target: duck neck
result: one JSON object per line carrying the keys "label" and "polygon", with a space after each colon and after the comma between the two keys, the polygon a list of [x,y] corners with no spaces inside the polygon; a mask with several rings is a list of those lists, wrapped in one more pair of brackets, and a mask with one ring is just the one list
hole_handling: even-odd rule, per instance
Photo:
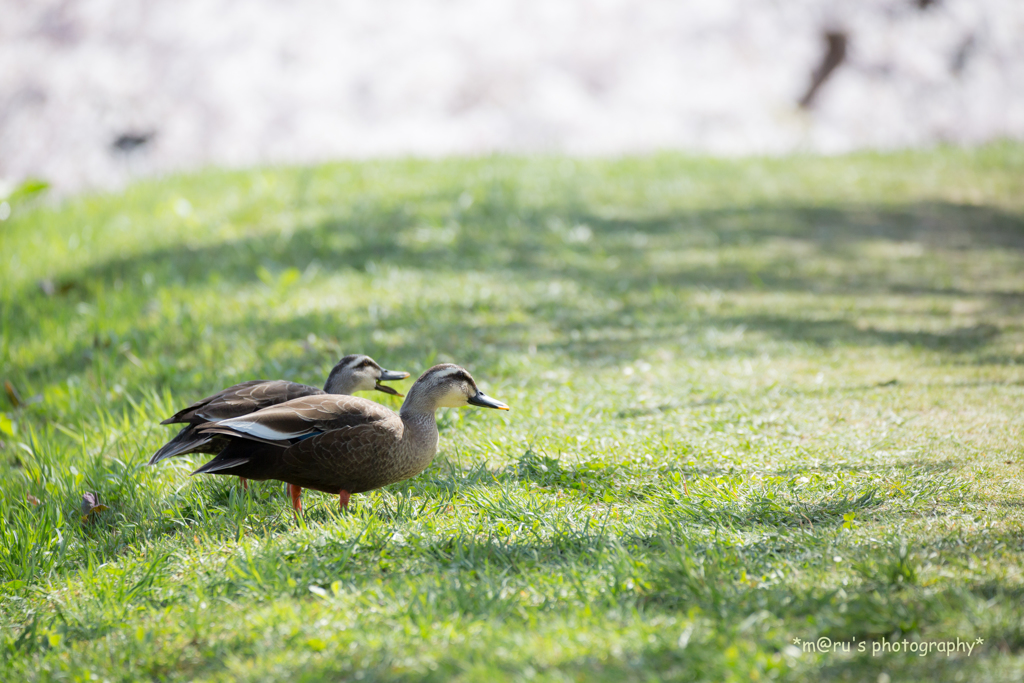
{"label": "duck neck", "polygon": [[405,454],[403,463],[409,476],[417,474],[427,467],[436,453],[439,437],[435,416],[437,405],[414,386],[404,401],[399,414],[403,424],[404,432],[402,449]]}
{"label": "duck neck", "polygon": [[340,395],[351,395],[354,393],[355,385],[351,378],[344,373],[336,366],[329,375],[324,385],[324,391],[329,394]]}
{"label": "duck neck", "polygon": [[417,451],[429,452],[428,459],[432,459],[437,446],[439,434],[434,413],[412,413],[402,412],[400,416],[404,426],[404,435],[403,440],[408,448]]}
{"label": "duck neck", "polygon": [[437,400],[427,391],[421,386],[414,385],[410,390],[401,407],[400,411],[400,415],[404,421],[414,418],[428,417],[433,421],[437,407]]}

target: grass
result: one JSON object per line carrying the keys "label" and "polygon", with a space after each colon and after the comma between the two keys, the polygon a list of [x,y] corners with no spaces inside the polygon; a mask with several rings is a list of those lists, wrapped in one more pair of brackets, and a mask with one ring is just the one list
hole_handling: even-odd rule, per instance
{"label": "grass", "polygon": [[[1024,674],[1024,146],[1009,143],[976,149],[728,161],[667,155],[609,161],[553,158],[374,162],[197,174],[135,184],[118,195],[76,198],[56,208],[19,204],[0,227],[1,373],[21,398],[0,397],[0,680],[756,681],[1015,681]],[[366,352],[388,367],[418,373],[438,361],[467,365],[487,393],[513,405],[511,414],[471,409],[442,412],[439,456],[425,473],[399,485],[354,497],[350,514],[340,514],[328,496],[308,492],[304,518],[291,515],[282,486],[263,482],[244,494],[229,478],[186,476],[199,459],[144,464],[173,431],[157,424],[175,408],[239,380],[277,376],[317,384],[341,353]],[[81,518],[84,492],[94,492],[109,509]]]}

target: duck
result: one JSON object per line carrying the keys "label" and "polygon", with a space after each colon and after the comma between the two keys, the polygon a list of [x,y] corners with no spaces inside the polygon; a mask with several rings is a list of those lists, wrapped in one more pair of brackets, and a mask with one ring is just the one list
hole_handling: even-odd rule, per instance
{"label": "duck", "polygon": [[[194,403],[161,422],[165,425],[184,423],[185,427],[150,458],[148,465],[154,465],[165,459],[192,453],[217,454],[227,445],[227,441],[216,434],[203,434],[198,431],[199,426],[245,416],[260,410],[305,396],[324,395],[350,395],[356,392],[376,390],[387,394],[403,397],[401,393],[380,382],[401,380],[410,376],[409,372],[385,370],[371,357],[361,354],[353,354],[342,357],[328,375],[323,389],[284,380],[255,380],[239,383]],[[244,488],[249,488],[245,477],[240,479]]]}
{"label": "duck", "polygon": [[307,488],[338,496],[340,510],[346,510],[351,495],[376,489],[416,476],[428,467],[436,454],[439,436],[435,415],[438,408],[473,406],[510,411],[509,405],[483,394],[468,370],[453,364],[438,364],[423,373],[410,389],[398,413],[364,398],[329,394],[303,396],[244,416],[206,423],[197,428],[201,435],[226,439],[228,444],[218,455],[191,474],[233,475],[255,480],[276,479],[289,483],[294,511],[301,512],[301,489]]}

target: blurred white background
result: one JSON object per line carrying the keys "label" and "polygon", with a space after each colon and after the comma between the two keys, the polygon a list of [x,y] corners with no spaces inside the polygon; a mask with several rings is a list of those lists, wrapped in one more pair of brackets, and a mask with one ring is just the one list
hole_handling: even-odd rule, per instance
{"label": "blurred white background", "polygon": [[[1024,137],[1024,0],[429,0],[328,1],[312,0],[0,0],[0,181],[10,186],[30,176],[48,180],[61,192],[117,186],[129,177],[204,166],[307,161],[371,156],[549,152],[604,155],[670,149],[726,154],[844,151]],[[834,66],[806,105],[812,77]]]}

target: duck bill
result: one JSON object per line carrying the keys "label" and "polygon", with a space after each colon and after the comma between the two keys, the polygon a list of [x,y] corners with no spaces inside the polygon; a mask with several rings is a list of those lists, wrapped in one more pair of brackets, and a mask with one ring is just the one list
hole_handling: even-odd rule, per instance
{"label": "duck bill", "polygon": [[484,393],[478,391],[476,395],[468,399],[468,403],[476,406],[501,410],[510,410],[509,406],[504,403],[485,395]]}
{"label": "duck bill", "polygon": [[381,369],[381,373],[378,381],[396,381],[410,377],[410,373],[401,371],[393,371]]}
{"label": "duck bill", "polygon": [[392,371],[381,369],[381,374],[375,384],[375,389],[384,393],[404,398],[404,394],[400,393],[394,389],[381,383],[384,381],[394,381],[404,379],[410,376],[408,372]]}
{"label": "duck bill", "polygon": [[404,397],[404,394],[400,393],[394,389],[389,386],[381,384],[379,380],[375,384],[375,390],[388,394],[393,395],[399,397]]}

